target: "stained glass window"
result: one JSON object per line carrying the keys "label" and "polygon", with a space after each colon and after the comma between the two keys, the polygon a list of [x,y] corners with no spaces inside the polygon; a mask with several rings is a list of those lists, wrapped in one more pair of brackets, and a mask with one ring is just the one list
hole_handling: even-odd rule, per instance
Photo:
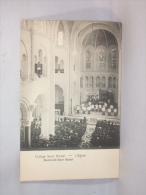
{"label": "stained glass window", "polygon": [[100,77],[98,75],[96,78],[96,87],[100,87]]}
{"label": "stained glass window", "polygon": [[100,50],[99,51],[99,61],[102,62],[104,61],[105,57],[104,50],[102,49]]}
{"label": "stained glass window", "polygon": [[88,77],[86,75],[85,82],[85,86],[87,89],[88,85]]}
{"label": "stained glass window", "polygon": [[91,68],[92,54],[90,49],[89,48],[86,52],[86,68]]}
{"label": "stained glass window", "polygon": [[105,87],[105,76],[103,76],[102,79],[102,87]]}
{"label": "stained glass window", "polygon": [[111,88],[112,88],[112,77],[109,77],[108,82],[108,87]]}
{"label": "stained glass window", "polygon": [[116,77],[114,77],[113,80],[113,88],[116,88]]}
{"label": "stained glass window", "polygon": [[111,52],[111,66],[114,68],[116,68],[116,49],[113,49]]}
{"label": "stained glass window", "polygon": [[90,78],[90,86],[92,89],[94,85],[94,81],[92,75]]}

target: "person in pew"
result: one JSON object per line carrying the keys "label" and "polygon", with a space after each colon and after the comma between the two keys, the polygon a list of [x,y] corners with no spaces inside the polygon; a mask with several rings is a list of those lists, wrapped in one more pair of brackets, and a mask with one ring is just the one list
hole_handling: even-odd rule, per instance
{"label": "person in pew", "polygon": [[95,107],[96,112],[98,112],[98,104],[96,104]]}
{"label": "person in pew", "polygon": [[84,117],[83,122],[84,126],[86,123],[86,117]]}
{"label": "person in pew", "polygon": [[94,110],[96,113],[96,105],[94,105]]}
{"label": "person in pew", "polygon": [[77,105],[77,114],[79,114],[80,107],[81,106]]}
{"label": "person in pew", "polygon": [[99,112],[103,111],[100,109],[102,109],[102,105],[100,103],[99,108]]}
{"label": "person in pew", "polygon": [[114,108],[114,116],[117,116],[117,110],[118,109]]}
{"label": "person in pew", "polygon": [[109,98],[107,101],[109,105],[111,101],[110,100]]}
{"label": "person in pew", "polygon": [[87,106],[88,114],[90,114],[91,108],[89,105],[88,108]]}
{"label": "person in pew", "polygon": [[102,115],[105,115],[105,107],[103,105],[102,111]]}
{"label": "person in pew", "polygon": [[81,107],[83,110],[84,105],[82,102]]}
{"label": "person in pew", "polygon": [[82,109],[83,109],[83,114],[85,114],[86,110],[86,109],[85,105]]}
{"label": "person in pew", "polygon": [[113,105],[110,105],[110,108],[112,112],[113,110]]}
{"label": "person in pew", "polygon": [[104,105],[105,109],[107,107],[107,103],[105,101]]}
{"label": "person in pew", "polygon": [[109,107],[108,112],[108,116],[111,116],[111,109]]}
{"label": "person in pew", "polygon": [[94,104],[92,104],[91,107],[91,111],[94,111]]}

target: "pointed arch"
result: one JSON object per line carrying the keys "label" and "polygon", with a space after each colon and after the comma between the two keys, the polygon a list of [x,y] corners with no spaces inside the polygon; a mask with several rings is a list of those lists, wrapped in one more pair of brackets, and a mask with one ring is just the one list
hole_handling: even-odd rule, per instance
{"label": "pointed arch", "polygon": [[57,40],[57,45],[59,46],[63,46],[64,44],[64,28],[62,23],[61,20],[58,27]]}

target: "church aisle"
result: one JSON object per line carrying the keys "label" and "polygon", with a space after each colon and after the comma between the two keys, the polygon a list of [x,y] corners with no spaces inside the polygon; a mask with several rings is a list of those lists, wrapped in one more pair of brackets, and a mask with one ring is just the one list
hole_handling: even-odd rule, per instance
{"label": "church aisle", "polygon": [[79,148],[84,149],[84,148],[87,149],[92,147],[91,142],[92,134],[95,130],[95,125],[88,124],[86,128],[86,131],[82,138],[82,140],[79,146]]}

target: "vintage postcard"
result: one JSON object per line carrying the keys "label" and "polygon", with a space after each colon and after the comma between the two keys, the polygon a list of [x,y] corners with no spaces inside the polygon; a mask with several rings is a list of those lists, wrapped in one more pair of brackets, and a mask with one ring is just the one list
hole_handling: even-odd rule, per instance
{"label": "vintage postcard", "polygon": [[109,178],[117,178],[119,174],[120,124],[120,107],[121,62],[122,32],[122,26],[119,22],[85,21],[57,21],[35,20],[22,20],[20,27],[20,58],[21,62],[20,75],[20,153],[20,181],[80,179]]}

